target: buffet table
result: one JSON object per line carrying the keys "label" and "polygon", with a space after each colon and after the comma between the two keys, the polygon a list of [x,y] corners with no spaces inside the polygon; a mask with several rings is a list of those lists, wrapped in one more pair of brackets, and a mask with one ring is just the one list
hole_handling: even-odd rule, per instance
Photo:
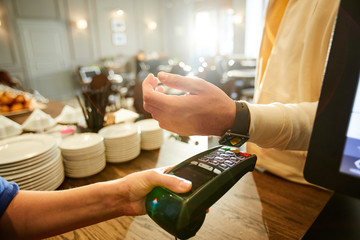
{"label": "buffet table", "polygon": [[[331,196],[331,192],[311,186],[302,185],[285,180],[268,173],[255,170],[245,175],[233,188],[211,207],[201,228],[193,239],[201,239],[205,240],[214,239],[224,239],[228,240],[235,239],[300,239],[310,227]],[[136,159],[123,163],[108,163],[104,170],[94,176],[83,178],[66,178],[58,190],[77,187],[101,181],[116,179],[137,171],[176,164],[201,151],[205,150],[206,146],[182,142],[172,138],[167,138],[159,150],[148,151],[142,150],[140,155]],[[49,238],[54,240],[67,239],[108,239],[174,239],[174,237],[162,229],[146,215],[133,217],[124,216]],[[50,102],[44,111],[54,116],[61,112],[62,104]],[[21,116],[11,118],[21,123],[27,117]]]}

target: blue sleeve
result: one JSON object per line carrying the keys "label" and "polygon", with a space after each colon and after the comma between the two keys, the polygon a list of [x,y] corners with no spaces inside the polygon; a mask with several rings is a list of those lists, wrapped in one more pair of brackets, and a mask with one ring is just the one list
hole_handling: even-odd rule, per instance
{"label": "blue sleeve", "polygon": [[12,200],[18,192],[19,190],[19,188],[17,184],[13,182],[9,182],[4,179],[5,178],[0,177],[0,217],[2,216],[5,211]]}

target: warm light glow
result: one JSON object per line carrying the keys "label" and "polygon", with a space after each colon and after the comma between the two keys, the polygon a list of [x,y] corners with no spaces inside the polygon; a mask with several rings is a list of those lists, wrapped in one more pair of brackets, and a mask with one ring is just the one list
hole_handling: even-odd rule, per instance
{"label": "warm light glow", "polygon": [[118,16],[122,16],[124,13],[124,11],[120,9],[116,11],[116,13]]}
{"label": "warm light glow", "polygon": [[82,20],[79,20],[76,22],[76,26],[77,28],[82,30],[87,28],[88,24],[86,20],[84,19],[80,19]]}
{"label": "warm light glow", "polygon": [[236,24],[241,24],[243,21],[243,16],[240,14],[237,14],[233,15],[233,22]]}
{"label": "warm light glow", "polygon": [[236,62],[232,59],[228,61],[228,65],[231,66],[233,66],[235,63]]}
{"label": "warm light glow", "polygon": [[151,30],[155,30],[157,27],[157,23],[154,21],[149,21],[147,24],[148,29]]}
{"label": "warm light glow", "polygon": [[180,67],[183,68],[185,67],[185,63],[181,61],[179,64]]}
{"label": "warm light glow", "polygon": [[192,70],[192,67],[188,65],[186,65],[183,67],[184,71],[189,72]]}
{"label": "warm light glow", "polygon": [[197,54],[200,56],[208,56],[215,55],[217,50],[218,38],[218,31],[216,21],[216,14],[213,12],[197,12],[195,19],[195,34]]}
{"label": "warm light glow", "polygon": [[0,19],[0,28],[2,25],[2,21]]}

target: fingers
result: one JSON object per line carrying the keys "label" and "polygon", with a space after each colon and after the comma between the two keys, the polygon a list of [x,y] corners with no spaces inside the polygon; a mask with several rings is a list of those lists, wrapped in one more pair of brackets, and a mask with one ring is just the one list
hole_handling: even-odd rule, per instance
{"label": "fingers", "polygon": [[156,91],[156,90],[158,83],[157,79],[155,78],[153,74],[149,74],[142,84],[143,97],[143,101],[144,109],[150,113],[157,109],[160,109],[169,102],[166,99],[167,96],[163,93],[162,87],[158,88],[159,92]]}
{"label": "fingers", "polygon": [[179,75],[162,72],[161,71],[158,75],[159,80],[164,84],[169,87],[180,90],[188,92],[192,94],[198,94],[201,90],[203,88],[203,84],[207,82],[203,80],[198,78],[196,78],[184,77]]}
{"label": "fingers", "polygon": [[[151,88],[153,90],[155,90],[158,84],[158,82],[156,78],[155,78],[153,74],[148,74],[148,75],[144,81],[145,85],[148,89]],[[144,84],[143,85],[144,87]]]}

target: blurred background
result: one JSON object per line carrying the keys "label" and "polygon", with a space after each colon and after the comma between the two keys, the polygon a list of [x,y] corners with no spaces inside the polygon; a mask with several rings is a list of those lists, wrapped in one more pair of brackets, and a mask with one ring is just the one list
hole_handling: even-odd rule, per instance
{"label": "blurred background", "polygon": [[[6,72],[16,83],[18,87],[30,92],[37,92],[48,99],[64,101],[72,99],[91,83],[95,75],[104,75],[111,83],[109,95],[109,103],[115,110],[130,105],[134,105],[138,112],[142,112],[141,83],[149,72],[156,74],[160,71],[170,72],[182,75],[198,76],[220,87],[233,99],[247,99],[251,102],[258,50],[261,38],[267,0],[108,0],[0,0],[0,70]],[[171,94],[181,94],[174,90],[168,89]]]}

